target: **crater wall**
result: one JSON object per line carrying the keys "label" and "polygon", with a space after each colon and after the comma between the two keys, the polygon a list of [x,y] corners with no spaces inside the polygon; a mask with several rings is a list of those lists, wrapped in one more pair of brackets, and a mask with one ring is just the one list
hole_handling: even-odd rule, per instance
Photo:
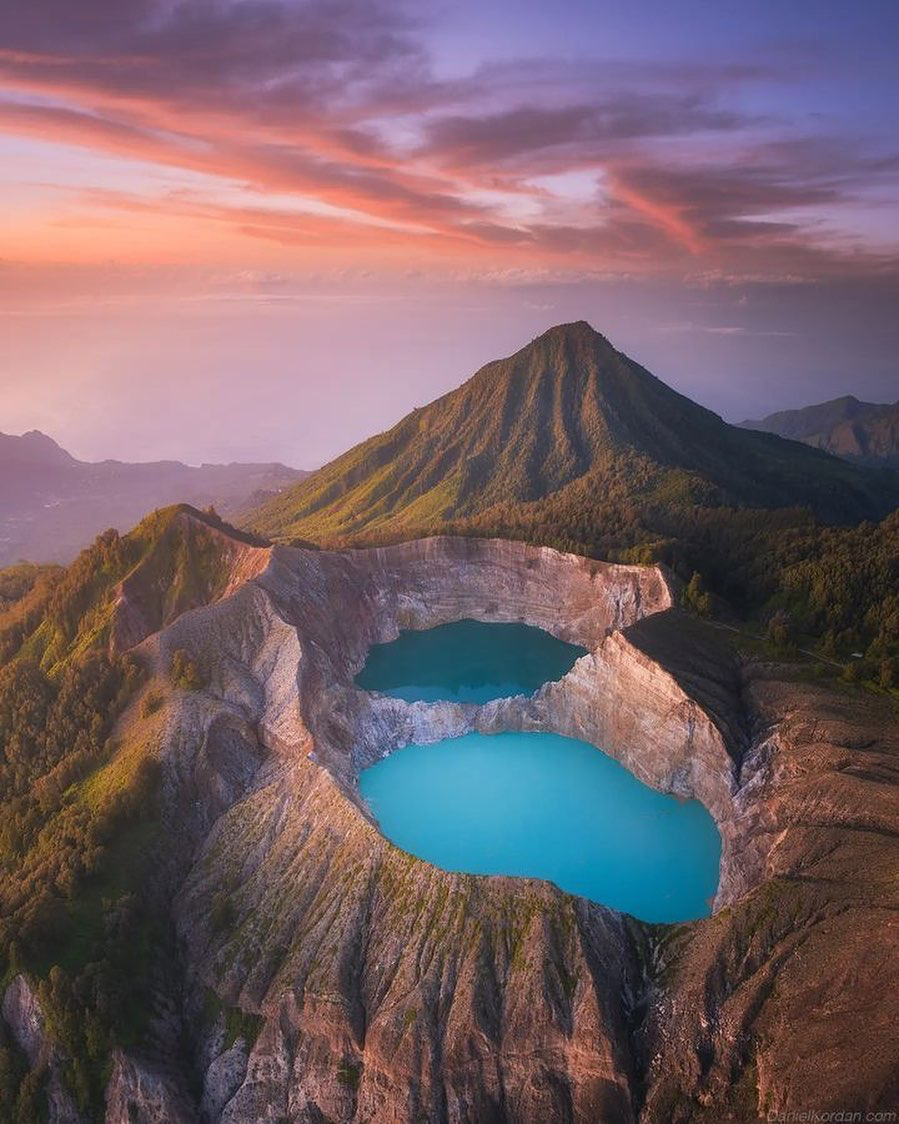
{"label": "crater wall", "polygon": [[[795,1109],[889,1108],[896,1096],[897,1018],[882,983],[899,969],[884,917],[896,910],[897,760],[895,710],[783,678],[778,669],[739,663],[713,630],[677,613],[668,577],[659,569],[604,564],[510,542],[433,538],[379,550],[331,553],[275,547],[219,602],[186,613],[141,644],[165,704],[149,717],[132,707],[129,734],[151,746],[163,765],[164,850],[159,854],[157,905],[177,935],[177,959],[153,966],[158,990],[150,1044],[117,1053],[108,1091],[108,1124],[154,1119],[181,1124],[262,1120],[452,1124],[741,1121]],[[711,919],[674,927],[648,926],[535,880],[448,874],[402,852],[379,835],[358,794],[358,771],[386,750],[471,730],[546,729],[592,741],[658,789],[701,798],[717,820],[724,842],[718,909]],[[464,617],[532,623],[588,650],[564,679],[533,696],[476,706],[414,703],[369,696],[352,685],[370,644],[391,639],[401,627],[425,627]],[[201,670],[202,690],[173,690],[167,670],[181,648]],[[16,992],[6,1003],[24,1044],[36,1020],[16,1017]]]}
{"label": "crater wall", "polygon": [[[732,825],[739,749],[728,745],[728,727],[721,726],[647,650],[629,637],[629,630],[641,620],[674,608],[671,581],[661,568],[615,565],[509,541],[437,538],[387,548],[326,555],[276,549],[261,584],[306,641],[298,679],[298,705],[315,744],[314,758],[343,782],[347,795],[367,814],[357,792],[358,771],[398,747],[470,733],[527,730],[548,731],[586,740],[614,756],[646,783],[677,796],[700,798],[718,821],[723,840],[722,870],[729,869],[738,834]],[[535,696],[496,700],[486,705],[410,702],[362,691],[352,683],[371,645],[395,638],[401,628],[428,628],[461,618],[524,622],[588,649],[562,681],[546,685]],[[747,884],[745,868],[740,878],[724,878],[724,901],[729,887]],[[327,580],[309,580],[317,565],[327,569]],[[321,599],[327,600],[329,610],[317,609]]]}

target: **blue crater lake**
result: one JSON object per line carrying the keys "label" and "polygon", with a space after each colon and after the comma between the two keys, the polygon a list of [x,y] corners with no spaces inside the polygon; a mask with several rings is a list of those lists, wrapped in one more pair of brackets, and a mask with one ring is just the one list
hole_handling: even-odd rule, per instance
{"label": "blue crater lake", "polygon": [[546,682],[561,679],[587,649],[559,640],[541,629],[518,623],[486,623],[473,620],[462,620],[419,631],[401,631],[397,640],[371,647],[365,665],[355,679],[357,685],[367,690],[378,691],[409,702],[445,700],[480,704],[497,698],[533,693]]}
{"label": "blue crater lake", "polygon": [[718,884],[720,837],[712,817],[697,800],[683,802],[647,787],[621,765],[588,743],[552,734],[528,733],[476,734],[400,749],[360,774],[360,788],[384,835],[403,849],[446,870],[476,874],[500,874],[547,879],[564,890],[651,922],[685,921],[707,916]]}

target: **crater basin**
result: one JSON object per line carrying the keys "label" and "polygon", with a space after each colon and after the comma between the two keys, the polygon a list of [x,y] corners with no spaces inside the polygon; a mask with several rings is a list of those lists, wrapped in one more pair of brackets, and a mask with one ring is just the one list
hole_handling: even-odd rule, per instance
{"label": "crater basin", "polygon": [[357,686],[408,701],[445,701],[483,703],[497,698],[532,694],[546,682],[561,679],[587,649],[560,640],[539,628],[517,623],[488,623],[466,619],[419,631],[401,631],[397,640],[371,647],[366,663],[355,679]]}
{"label": "crater basin", "polygon": [[360,789],[386,837],[405,850],[444,869],[475,874],[499,874],[547,879],[562,889],[651,922],[686,921],[709,915],[718,880],[721,840],[711,815],[697,800],[683,801],[649,788],[617,762],[588,743],[548,733],[520,732],[488,735],[476,734],[400,749],[360,774]]}

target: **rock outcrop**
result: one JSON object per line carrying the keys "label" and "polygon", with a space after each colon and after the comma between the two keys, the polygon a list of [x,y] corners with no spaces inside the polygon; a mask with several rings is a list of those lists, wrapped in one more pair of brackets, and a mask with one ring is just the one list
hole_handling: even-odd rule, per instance
{"label": "rock outcrop", "polygon": [[[159,861],[180,949],[177,983],[166,983],[180,1032],[158,1035],[153,1054],[118,1053],[108,1091],[109,1120],[287,1121],[481,1122],[754,1120],[768,1112],[888,1107],[896,1093],[897,1019],[885,982],[896,974],[897,738],[893,704],[836,693],[739,660],[719,633],[678,613],[669,580],[659,568],[610,565],[497,539],[427,539],[379,549],[332,553],[276,547],[218,602],[185,613],[140,646],[161,677],[177,650],[199,668],[203,690],[170,692],[151,735],[164,769],[167,852]],[[720,887],[711,918],[677,926],[650,926],[535,880],[448,874],[399,850],[381,836],[358,792],[358,770],[400,745],[478,730],[546,729],[592,741],[660,790],[701,799],[717,820],[723,841]],[[535,624],[588,650],[567,675],[534,695],[485,704],[414,703],[368,694],[352,685],[369,647],[408,627],[427,627],[464,617]]]}
{"label": "rock outcrop", "polygon": [[47,1030],[39,1001],[27,979],[19,973],[10,981],[3,995],[0,1012],[16,1044],[34,1069],[47,1071],[46,1091],[48,1112],[55,1124],[81,1124],[81,1117],[61,1078],[59,1053]]}

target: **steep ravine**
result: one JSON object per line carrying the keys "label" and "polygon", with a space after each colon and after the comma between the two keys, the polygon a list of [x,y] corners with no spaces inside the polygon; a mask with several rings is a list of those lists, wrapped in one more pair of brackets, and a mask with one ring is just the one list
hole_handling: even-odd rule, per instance
{"label": "steep ravine", "polygon": [[[164,682],[173,651],[185,649],[203,672],[203,691],[172,691],[153,719],[133,717],[164,763],[167,852],[159,863],[179,950],[177,970],[160,976],[160,1007],[170,1013],[149,1051],[117,1056],[108,1094],[108,1121],[405,1121],[500,1122],[756,1119],[762,1110],[886,1105],[895,1091],[895,1017],[876,978],[896,964],[885,921],[895,919],[896,743],[894,712],[800,683],[785,682],[774,670],[741,665],[710,631],[679,616],[665,574],[654,568],[613,566],[501,540],[428,539],[383,549],[334,553],[278,548],[217,603],[187,613],[140,645]],[[447,874],[398,850],[381,836],[358,795],[358,769],[399,745],[477,730],[548,729],[595,742],[651,785],[705,802],[723,833],[722,879],[712,918],[685,926],[648,926],[534,880]],[[406,627],[425,627],[464,617],[526,621],[589,649],[567,676],[533,697],[474,705],[414,703],[367,695],[351,683],[369,647]]]}

